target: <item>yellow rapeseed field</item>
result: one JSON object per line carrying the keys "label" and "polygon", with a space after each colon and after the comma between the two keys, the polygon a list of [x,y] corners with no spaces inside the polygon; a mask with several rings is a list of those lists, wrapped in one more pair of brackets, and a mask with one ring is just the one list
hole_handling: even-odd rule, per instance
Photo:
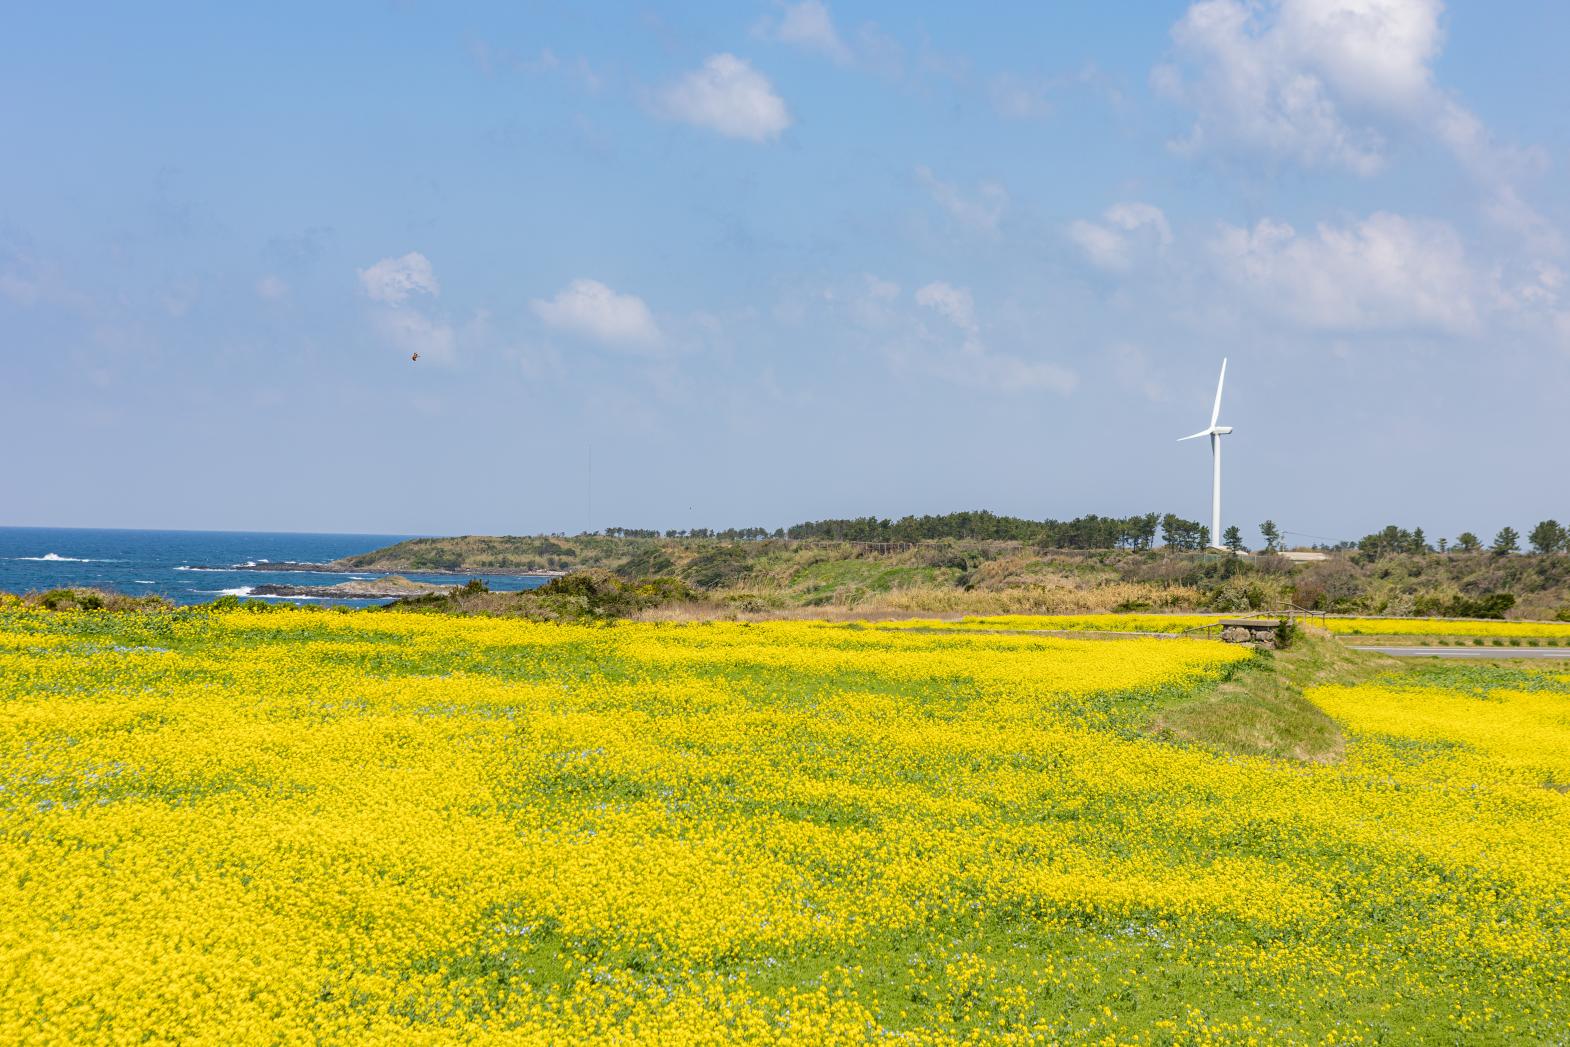
{"label": "yellow rapeseed field", "polygon": [[1108,641],[891,630],[819,623],[551,625],[487,619],[304,610],[44,613],[9,604],[0,620],[0,1043],[121,1043],[1265,1043],[1564,1042],[1570,1023],[1570,813],[1557,785],[1570,779],[1570,682],[1546,672],[1441,666],[1311,695],[1351,732],[1345,764],[1307,767],[1168,746],[1143,733],[1150,712],[1226,676],[1249,654],[1217,642],[1139,638]]}
{"label": "yellow rapeseed field", "polygon": [[[931,619],[881,623],[880,627],[908,629],[958,628],[992,630],[1138,632],[1179,633],[1215,624],[1219,618],[1237,615],[1132,613],[1126,614],[1034,615],[1000,615],[968,616],[954,622]],[[1402,637],[1406,636],[1557,639],[1570,641],[1570,622],[1463,620],[1428,618],[1367,618],[1308,615],[1301,620],[1337,635]]]}

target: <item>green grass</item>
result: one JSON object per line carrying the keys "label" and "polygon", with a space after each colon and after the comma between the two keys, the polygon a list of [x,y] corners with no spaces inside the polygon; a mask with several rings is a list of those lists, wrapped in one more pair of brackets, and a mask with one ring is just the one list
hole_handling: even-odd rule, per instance
{"label": "green grass", "polygon": [[1353,684],[1369,679],[1394,664],[1391,659],[1369,652],[1355,652],[1331,637],[1303,632],[1289,649],[1274,652],[1262,651],[1217,687],[1156,710],[1145,729],[1160,740],[1200,746],[1215,751],[1316,763],[1330,763],[1341,759],[1345,742],[1337,723],[1302,696],[1305,688],[1321,684]]}

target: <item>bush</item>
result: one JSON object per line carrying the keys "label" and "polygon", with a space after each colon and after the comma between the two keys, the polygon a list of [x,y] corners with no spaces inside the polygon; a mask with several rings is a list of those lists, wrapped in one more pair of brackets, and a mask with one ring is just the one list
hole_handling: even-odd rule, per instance
{"label": "bush", "polygon": [[541,609],[558,618],[595,618],[622,617],[659,604],[695,598],[694,591],[679,579],[665,577],[643,579],[635,583],[628,583],[607,572],[574,572],[554,580],[528,594]]}
{"label": "bush", "polygon": [[59,588],[40,593],[34,592],[20,598],[21,602],[53,611],[102,610],[118,611],[129,610],[164,610],[172,606],[168,600],[156,595],[130,596],[112,591],[84,588]]}
{"label": "bush", "polygon": [[615,569],[614,573],[626,580],[662,575],[671,570],[675,564],[659,547],[651,545],[640,550]]}
{"label": "bush", "polygon": [[682,568],[682,576],[694,586],[704,590],[730,587],[748,576],[751,571],[748,555],[745,551],[735,545],[725,545],[703,552]]}
{"label": "bush", "polygon": [[1495,592],[1476,599],[1457,597],[1446,605],[1444,612],[1448,617],[1502,619],[1505,615],[1516,603],[1516,597],[1508,592]]}

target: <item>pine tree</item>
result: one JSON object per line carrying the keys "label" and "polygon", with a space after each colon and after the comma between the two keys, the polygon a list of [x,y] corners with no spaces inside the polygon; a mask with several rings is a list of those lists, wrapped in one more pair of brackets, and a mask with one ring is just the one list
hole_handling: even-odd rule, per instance
{"label": "pine tree", "polygon": [[1566,545],[1567,529],[1551,518],[1538,523],[1529,534],[1529,541],[1533,549],[1540,554],[1550,554],[1558,551]]}

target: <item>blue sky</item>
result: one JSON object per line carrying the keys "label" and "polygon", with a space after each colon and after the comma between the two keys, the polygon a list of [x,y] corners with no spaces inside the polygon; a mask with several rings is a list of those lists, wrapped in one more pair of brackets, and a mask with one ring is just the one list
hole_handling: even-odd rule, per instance
{"label": "blue sky", "polygon": [[983,508],[1035,517],[1156,510],[1207,516],[1210,466],[1202,442],[1175,442],[1205,423],[1221,356],[1229,356],[1225,516],[1249,534],[1267,516],[1300,535],[1354,537],[1391,521],[1446,535],[1570,515],[1563,461],[1570,396],[1570,81],[1561,74],[1570,7],[1550,2],[1444,7],[1433,0],[1353,0],[996,6],[807,3],[175,6],[15,9],[0,42],[0,359],[9,448],[0,458],[0,524],[469,533],[573,532],[606,526],[777,526],[808,518]]}

